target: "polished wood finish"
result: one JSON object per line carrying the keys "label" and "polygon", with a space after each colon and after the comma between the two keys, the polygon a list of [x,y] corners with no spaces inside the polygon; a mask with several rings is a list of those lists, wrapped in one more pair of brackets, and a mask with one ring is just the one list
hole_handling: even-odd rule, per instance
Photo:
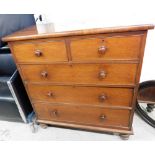
{"label": "polished wood finish", "polygon": [[141,70],[147,31],[149,29],[153,29],[154,25],[147,25],[120,27],[109,28],[83,29],[76,29],[78,30],[64,28],[63,30],[59,29],[53,25],[47,24],[42,34],[39,31],[38,26],[35,26],[22,30],[4,38],[3,41],[8,41],[15,61],[34,109],[37,117],[37,122],[61,126],[84,129],[94,131],[119,133],[123,137],[127,138],[129,134],[132,134],[132,124],[135,106],[135,102],[137,94]]}
{"label": "polished wood finish", "polygon": [[29,84],[28,83],[27,88],[33,101],[40,101],[52,103],[66,103],[75,104],[79,105],[80,104],[84,105],[85,104],[97,106],[121,106],[130,107],[132,102],[133,90],[134,89],[122,88],[115,88],[95,87],[90,87],[70,86],[46,85],[41,84],[39,85],[33,84]]}
{"label": "polished wood finish", "polygon": [[86,124],[94,126],[100,126],[107,127],[105,126],[122,127],[129,127],[129,120],[130,112],[129,110],[125,110],[117,109],[118,110],[96,107],[73,105],[69,104],[71,105],[57,104],[59,103],[54,104],[44,103],[37,103],[37,101],[34,105],[35,108],[37,112],[38,119],[45,120],[49,120],[62,122],[66,122]]}
{"label": "polished wood finish", "polygon": [[17,62],[21,63],[22,62],[52,62],[63,61],[67,61],[66,49],[65,44],[63,40],[57,41],[52,41],[48,40],[40,41],[39,40],[36,42],[21,42],[17,44],[17,43],[12,47],[15,52],[14,53],[14,54],[16,58]]}
{"label": "polished wood finish", "polygon": [[83,60],[87,61],[90,60],[100,60],[123,59],[123,60],[128,59],[138,59],[139,54],[139,50],[141,41],[141,35],[133,35],[129,36],[117,36],[113,37],[97,38],[91,38],[77,39],[71,40],[70,47],[71,45],[71,49],[72,59],[76,61]]}
{"label": "polished wood finish", "polygon": [[1,39],[6,42],[17,41],[33,39],[52,38],[56,37],[77,36],[82,35],[99,34],[114,33],[131,32],[142,31],[146,31],[150,29],[154,29],[154,25],[153,24],[139,25],[128,26],[112,27],[107,27],[103,28],[103,23],[99,23],[98,26],[98,28],[90,27],[88,24],[88,27],[81,24],[78,28],[74,28],[74,22],[73,25],[73,29],[72,27],[69,23],[69,25],[64,25],[62,29],[60,24],[55,24],[51,23],[53,24],[45,24],[44,26],[44,30],[42,31],[38,30],[40,29],[35,25],[30,27],[14,33],[3,38]]}
{"label": "polished wood finish", "polygon": [[96,84],[114,84],[116,85],[135,84],[135,77],[137,68],[137,64],[75,64],[71,65],[69,64],[65,65],[59,64],[54,64],[52,65],[21,65],[20,67],[22,74],[23,72],[24,79],[25,81],[32,82],[44,82],[61,83],[65,83],[69,82],[73,84],[73,83],[77,83]]}
{"label": "polished wood finish", "polygon": [[78,124],[74,123],[62,122],[55,121],[49,120],[51,121],[47,120],[42,120],[38,119],[37,122],[44,124],[46,123],[47,124],[51,124],[49,125],[56,126],[65,127],[65,128],[67,127],[75,129],[79,129],[91,131],[95,131],[103,133],[103,132],[110,133],[119,134],[121,137],[121,134],[130,135],[128,136],[133,135],[133,130],[131,129],[130,131],[127,127],[127,129],[125,128],[115,127],[111,128],[113,127],[105,127],[101,126],[103,127],[88,125]]}

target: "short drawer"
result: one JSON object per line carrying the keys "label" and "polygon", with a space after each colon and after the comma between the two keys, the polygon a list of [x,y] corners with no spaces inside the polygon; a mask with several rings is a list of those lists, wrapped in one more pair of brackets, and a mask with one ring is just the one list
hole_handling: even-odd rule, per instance
{"label": "short drawer", "polygon": [[77,39],[71,40],[70,46],[71,50],[72,57],[73,61],[90,60],[95,60],[93,61],[100,60],[117,60],[138,59],[140,50],[141,42],[142,35],[133,35],[131,36],[118,36],[102,38],[91,38]]}
{"label": "short drawer", "polygon": [[137,64],[75,64],[71,65],[63,64],[65,65],[59,64],[54,64],[52,65],[21,65],[20,67],[23,74],[24,80],[32,82],[42,82],[63,83],[67,83],[71,84],[75,83],[86,84],[110,84],[119,85],[124,84],[122,85],[129,84],[134,84],[135,82],[135,77],[137,68]]}
{"label": "short drawer", "polygon": [[130,112],[129,110],[115,109],[101,108],[97,107],[85,106],[81,106],[58,104],[37,103],[37,101],[34,105],[35,110],[37,114],[37,119],[41,120],[56,121],[81,124],[86,124],[94,126],[102,126],[121,127],[128,127],[129,125]]}
{"label": "short drawer", "polygon": [[54,103],[67,103],[83,105],[84,104],[94,105],[105,106],[131,106],[133,93],[133,89],[123,88],[114,88],[96,87],[92,87],[68,86],[61,86],[38,84],[28,84],[27,87],[32,100],[37,101],[44,101]]}
{"label": "short drawer", "polygon": [[48,40],[40,41],[39,40],[34,42],[29,42],[19,43],[13,44],[13,52],[15,57],[18,63],[19,62],[52,62],[63,61],[67,61],[67,57],[65,43],[64,41],[50,41]]}

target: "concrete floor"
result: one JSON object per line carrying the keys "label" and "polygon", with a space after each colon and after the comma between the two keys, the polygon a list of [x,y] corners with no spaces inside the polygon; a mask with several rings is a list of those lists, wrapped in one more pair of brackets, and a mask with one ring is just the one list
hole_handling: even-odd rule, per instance
{"label": "concrete floor", "polygon": [[[30,127],[29,125],[22,123],[17,123],[2,121],[0,121],[0,139],[1,141],[10,140],[44,140],[42,141],[49,140],[58,140],[62,141],[65,140],[86,141],[84,140],[93,141],[99,140],[104,141],[117,141],[121,140],[118,135],[113,135],[97,133],[84,131],[74,130],[70,129],[66,129],[55,127],[48,127],[47,129],[43,129],[39,127],[38,128],[38,132],[34,133],[31,132]],[[155,129],[150,126],[143,121],[139,116],[135,115],[133,125],[134,131],[134,135],[130,136],[130,139],[128,140],[155,140]]]}

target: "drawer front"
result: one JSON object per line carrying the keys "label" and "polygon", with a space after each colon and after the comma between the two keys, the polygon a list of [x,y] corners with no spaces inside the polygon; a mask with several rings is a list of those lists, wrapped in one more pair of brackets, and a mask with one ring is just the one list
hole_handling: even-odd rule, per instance
{"label": "drawer front", "polygon": [[141,44],[141,35],[136,35],[134,36],[126,36],[108,37],[103,39],[99,38],[91,38],[72,40],[70,44],[72,56],[73,61],[74,60],[79,60],[77,61],[84,60],[101,60],[120,59],[138,59],[139,55],[140,48]]}
{"label": "drawer front", "polygon": [[15,57],[18,63],[19,62],[52,62],[63,61],[67,61],[67,54],[65,45],[64,41],[50,41],[46,40],[48,41],[42,41],[34,42],[30,43],[30,42],[25,43],[13,44],[13,50]]}
{"label": "drawer front", "polygon": [[24,80],[34,82],[42,82],[63,83],[67,83],[74,84],[72,83],[97,84],[112,84],[116,85],[123,84],[134,84],[135,82],[135,77],[137,68],[137,64],[77,64],[69,65],[56,64],[52,65],[21,65],[20,67],[24,76]]}
{"label": "drawer front", "polygon": [[131,106],[132,99],[133,93],[133,89],[121,88],[114,88],[94,87],[89,87],[69,86],[60,86],[48,85],[44,85],[28,84],[27,87],[32,100],[37,101],[37,100],[50,102],[53,103],[63,103],[82,104],[96,105],[105,106]]}
{"label": "drawer front", "polygon": [[34,106],[37,113],[37,118],[41,120],[47,120],[65,122],[71,122],[81,124],[87,124],[95,126],[109,126],[128,127],[129,125],[130,110],[112,109],[102,108],[97,107],[85,106],[66,105],[60,104],[55,104],[35,103]]}

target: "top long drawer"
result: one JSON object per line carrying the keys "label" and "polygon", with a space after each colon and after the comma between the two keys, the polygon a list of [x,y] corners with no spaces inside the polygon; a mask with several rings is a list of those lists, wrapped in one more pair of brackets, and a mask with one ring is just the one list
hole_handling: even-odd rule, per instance
{"label": "top long drawer", "polygon": [[137,64],[71,64],[55,64],[53,65],[20,65],[20,68],[23,74],[24,81],[25,80],[31,82],[41,82],[62,83],[68,83],[72,84],[76,83],[83,84],[101,84],[124,85],[128,84],[130,85],[134,85],[135,83],[135,79],[137,68]]}

